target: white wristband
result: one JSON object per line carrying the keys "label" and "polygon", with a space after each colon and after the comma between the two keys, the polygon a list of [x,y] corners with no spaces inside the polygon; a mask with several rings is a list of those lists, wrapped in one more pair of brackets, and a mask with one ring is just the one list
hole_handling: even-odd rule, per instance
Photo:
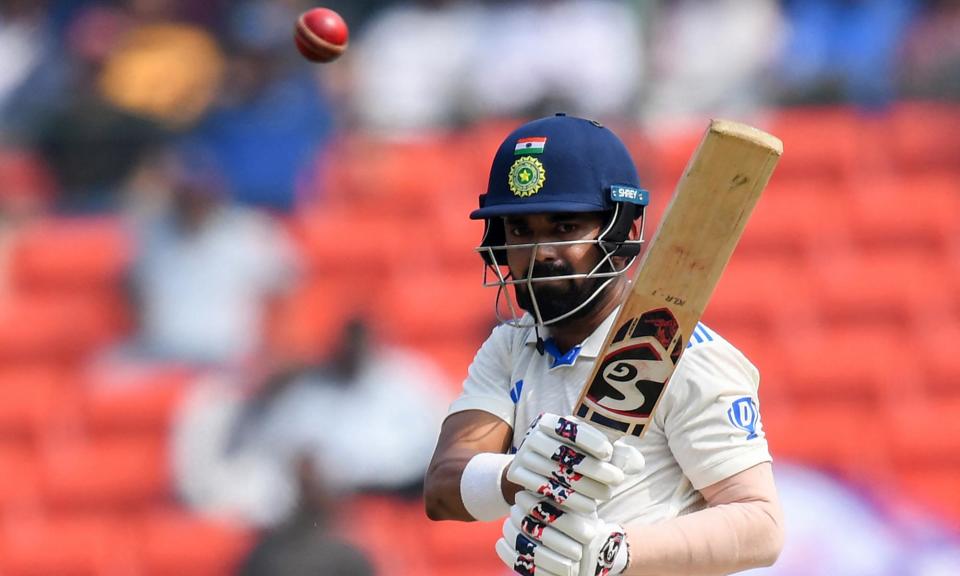
{"label": "white wristband", "polygon": [[504,517],[509,513],[510,507],[509,503],[504,499],[501,488],[501,482],[503,471],[513,460],[513,455],[494,453],[478,453],[468,462],[463,471],[460,483],[460,493],[462,502],[468,513],[475,519],[479,521],[493,521]]}

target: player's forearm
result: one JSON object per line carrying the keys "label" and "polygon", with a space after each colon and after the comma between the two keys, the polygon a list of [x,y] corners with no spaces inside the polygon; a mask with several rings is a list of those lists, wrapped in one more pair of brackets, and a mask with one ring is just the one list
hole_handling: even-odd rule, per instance
{"label": "player's forearm", "polygon": [[681,576],[702,576],[728,574],[752,568],[772,565],[778,556],[783,544],[782,518],[777,503],[768,501],[755,501],[719,505],[673,519],[650,525],[631,524],[626,527],[631,555],[630,568],[624,573],[629,576],[662,576],[666,574]]}
{"label": "player's forearm", "polygon": [[[451,520],[472,521],[476,519],[467,509],[463,502],[463,473],[474,454],[452,457],[431,465],[425,480],[425,497],[426,511],[429,518],[433,520]],[[514,502],[516,493],[520,491],[522,487],[506,479],[506,466],[500,471],[499,486],[500,493],[504,501],[511,506]],[[496,485],[495,480],[491,479],[491,485]]]}
{"label": "player's forearm", "polygon": [[458,457],[450,457],[438,462],[432,463],[426,474],[424,488],[425,507],[427,516],[432,520],[449,520],[472,521],[475,520],[467,511],[463,504],[460,493],[460,484],[463,471],[470,459],[470,455]]}

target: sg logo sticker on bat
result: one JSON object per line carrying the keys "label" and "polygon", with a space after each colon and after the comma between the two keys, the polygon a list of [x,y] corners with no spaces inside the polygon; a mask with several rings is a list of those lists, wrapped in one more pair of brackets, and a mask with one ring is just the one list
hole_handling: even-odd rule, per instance
{"label": "sg logo sticker on bat", "polygon": [[576,415],[631,435],[639,435],[663,392],[683,349],[684,343],[677,321],[669,309],[661,308],[644,313],[621,324],[610,343],[608,354],[599,360],[600,364],[594,379],[589,385],[583,402],[578,408]]}

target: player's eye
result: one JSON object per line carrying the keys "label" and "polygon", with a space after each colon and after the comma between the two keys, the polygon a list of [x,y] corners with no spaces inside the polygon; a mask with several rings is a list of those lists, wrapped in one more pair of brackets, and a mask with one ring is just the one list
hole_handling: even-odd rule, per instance
{"label": "player's eye", "polygon": [[527,236],[531,233],[529,227],[523,224],[519,223],[507,223],[507,232],[510,237],[515,238],[521,238]]}
{"label": "player's eye", "polygon": [[557,232],[564,235],[568,235],[576,232],[578,228],[577,224],[570,222],[561,222],[556,225]]}

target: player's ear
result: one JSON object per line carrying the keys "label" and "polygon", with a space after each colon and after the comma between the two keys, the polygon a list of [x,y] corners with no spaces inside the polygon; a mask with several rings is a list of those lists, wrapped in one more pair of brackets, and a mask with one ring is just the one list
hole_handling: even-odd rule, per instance
{"label": "player's ear", "polygon": [[636,240],[640,239],[641,235],[641,225],[642,219],[638,218],[633,220],[631,224],[630,228],[628,232],[628,240]]}

